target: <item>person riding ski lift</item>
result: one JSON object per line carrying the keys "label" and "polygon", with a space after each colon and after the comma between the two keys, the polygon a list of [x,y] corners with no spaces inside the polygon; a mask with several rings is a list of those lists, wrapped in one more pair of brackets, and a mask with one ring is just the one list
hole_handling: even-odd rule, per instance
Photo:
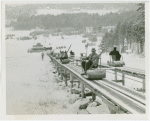
{"label": "person riding ski lift", "polygon": [[68,59],[68,56],[66,51],[64,52],[65,51],[60,51],[61,57],[60,56],[60,61],[62,61],[64,59]]}
{"label": "person riding ski lift", "polygon": [[[91,52],[93,52],[87,57],[82,59],[83,61],[81,63],[82,67],[84,71],[85,72],[80,75],[85,75],[87,70],[91,69],[92,68],[97,68],[98,66],[98,54],[96,52],[95,48],[92,48]],[[87,62],[87,60],[88,60],[88,61]]]}
{"label": "person riding ski lift", "polygon": [[75,54],[71,49],[70,54],[71,55],[75,55]]}
{"label": "person riding ski lift", "polygon": [[117,51],[116,47],[113,48],[115,49],[108,54],[111,56],[112,56],[112,60],[115,61],[120,61],[121,56],[119,52],[120,51]]}

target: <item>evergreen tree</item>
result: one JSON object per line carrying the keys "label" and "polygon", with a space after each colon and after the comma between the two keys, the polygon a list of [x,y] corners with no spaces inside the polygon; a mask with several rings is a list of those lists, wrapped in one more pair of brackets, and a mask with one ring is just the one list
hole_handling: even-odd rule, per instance
{"label": "evergreen tree", "polygon": [[143,52],[143,45],[145,42],[145,4],[144,3],[140,3],[139,5],[138,3],[139,7],[137,10],[139,13],[139,15],[136,20],[134,24],[133,25],[133,34],[135,37],[137,42],[140,43],[142,52]]}
{"label": "evergreen tree", "polygon": [[124,45],[126,37],[126,22],[123,22],[121,25],[120,29],[119,30],[119,42],[121,46],[122,44],[121,52],[124,52],[125,48],[124,50],[125,43]]}

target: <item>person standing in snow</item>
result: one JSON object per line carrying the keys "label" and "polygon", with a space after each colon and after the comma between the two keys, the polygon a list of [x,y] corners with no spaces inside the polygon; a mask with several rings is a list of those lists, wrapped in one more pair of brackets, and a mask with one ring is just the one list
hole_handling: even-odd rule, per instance
{"label": "person standing in snow", "polygon": [[44,59],[44,54],[43,50],[41,54],[42,60]]}

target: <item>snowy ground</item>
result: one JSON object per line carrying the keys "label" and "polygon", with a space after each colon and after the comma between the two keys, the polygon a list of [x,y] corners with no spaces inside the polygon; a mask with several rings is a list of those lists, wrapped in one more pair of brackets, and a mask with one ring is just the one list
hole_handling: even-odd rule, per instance
{"label": "snowy ground", "polygon": [[[85,44],[86,43],[82,43],[82,40],[86,39],[87,41],[87,38],[82,38],[82,36],[81,35],[77,35],[67,36],[64,35],[64,39],[61,39],[61,36],[49,36],[49,38],[44,38],[43,35],[39,35],[37,39],[38,40],[33,40],[30,42],[28,42],[27,46],[24,48],[26,49],[30,47],[34,44],[40,42],[44,45],[46,44],[49,45],[49,42],[53,48],[54,50],[55,48],[55,52],[59,52],[59,50],[55,47],[66,46],[66,49],[64,50],[68,50],[69,46],[72,45],[70,49],[71,52],[71,50],[76,53],[74,54],[79,57],[80,55],[80,53],[86,53]],[[133,53],[131,54],[122,53],[123,59],[127,67],[135,68],[145,70],[145,58],[142,58],[138,55]],[[24,36],[29,36],[30,31],[7,31],[6,34],[15,34],[15,37]],[[98,47],[99,43],[97,42],[96,46],[92,46],[88,47],[87,54],[90,54],[93,47],[96,48],[98,55],[99,53]],[[108,54],[102,54],[102,62],[107,63],[107,60],[110,58]]]}
{"label": "snowy ground", "polygon": [[[61,114],[76,114],[78,111],[72,108],[72,104],[79,98],[75,95],[71,95],[70,92],[67,92],[67,89],[62,86],[58,86],[58,77],[52,73],[54,70],[53,66],[48,56],[44,56],[44,61],[41,60],[41,53],[27,53],[27,49],[29,49],[35,42],[34,40],[20,41],[14,40],[6,40],[6,91],[7,95],[6,104],[7,114],[49,114],[54,113]],[[54,47],[59,46],[64,46],[69,47],[70,44],[72,44],[71,50],[75,52],[76,56],[80,56],[80,52],[86,52],[84,44],[81,41],[84,39],[80,36],[64,36],[65,39],[63,40],[59,37],[52,37],[47,40],[54,45]],[[136,56],[134,58],[133,54],[127,55],[128,54],[123,54],[124,59],[126,66],[135,68],[144,69],[145,63],[144,58],[140,58]],[[29,35],[29,32],[13,32],[18,37],[19,35],[24,36]],[[102,58],[102,62],[107,62],[109,56],[103,53]],[[131,82],[125,84],[129,86],[135,87],[135,83]],[[107,75],[108,78],[114,78],[114,75]],[[136,84],[139,89],[142,85]],[[92,47],[87,50],[89,54]]]}
{"label": "snowy ground", "polygon": [[[58,80],[57,76],[52,73],[54,70],[52,63],[50,63],[50,60],[48,56],[45,56],[43,61],[42,61],[40,52],[36,54],[34,53],[27,54],[25,50],[25,46],[26,46],[30,43],[26,42],[15,42],[11,40],[10,41],[8,40],[6,44],[7,48],[6,63],[7,63],[6,70],[7,70],[6,89],[7,96],[6,103],[7,114],[21,115],[22,114],[73,114],[78,112],[73,108],[70,106],[74,103],[78,96],[76,95],[71,95],[68,91],[67,93],[67,89],[62,86],[58,86],[57,82]],[[14,46],[12,47],[10,49],[10,46]]]}

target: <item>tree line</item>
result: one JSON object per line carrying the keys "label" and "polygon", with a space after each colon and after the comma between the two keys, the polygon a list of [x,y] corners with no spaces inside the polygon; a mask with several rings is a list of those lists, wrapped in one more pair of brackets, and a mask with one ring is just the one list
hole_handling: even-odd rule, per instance
{"label": "tree line", "polygon": [[65,14],[61,14],[56,16],[52,15],[36,15],[38,16],[32,15],[33,16],[29,15],[25,14],[26,15],[19,15],[17,18],[17,22],[11,22],[11,24],[10,25],[14,27],[15,30],[29,30],[34,29],[38,27],[38,28],[49,29],[64,28],[68,27],[72,27],[76,29],[82,29],[86,27],[93,26],[91,27],[96,27],[100,25],[105,26],[116,26],[119,21],[128,20],[126,21],[130,20],[130,18],[137,15],[137,12],[135,11],[125,11],[121,13],[109,13],[104,15],[94,14],[83,13]]}
{"label": "tree line", "polygon": [[[133,51],[136,47],[136,52],[139,53],[143,52],[144,50],[143,45],[144,47],[145,39],[145,9],[144,4],[140,3],[139,6],[139,8],[137,10],[138,14],[135,14],[137,15],[131,17],[129,20],[119,21],[116,26],[115,29],[110,30],[110,31],[105,33],[101,42],[100,47],[101,49],[105,49],[106,52],[110,51],[114,45],[118,47],[119,48],[121,52],[125,52],[125,50],[130,49]],[[135,47],[133,47],[133,44],[136,43]]]}

